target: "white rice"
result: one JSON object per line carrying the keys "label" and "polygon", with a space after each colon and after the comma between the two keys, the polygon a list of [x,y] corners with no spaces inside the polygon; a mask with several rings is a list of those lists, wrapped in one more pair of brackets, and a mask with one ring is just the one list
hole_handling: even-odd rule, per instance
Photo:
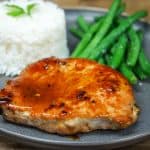
{"label": "white rice", "polygon": [[[65,19],[64,10],[59,8],[58,6],[50,2],[45,2],[41,0],[15,0],[9,1],[0,2],[0,74],[15,75],[19,74],[22,69],[28,64],[36,61],[43,58],[51,56],[61,57],[67,57],[69,52],[68,51],[66,37],[66,24]],[[30,3],[36,3],[38,4],[34,10],[31,16],[26,15],[17,17],[12,17],[7,15],[7,11],[6,4],[15,4],[20,6],[24,8]]]}

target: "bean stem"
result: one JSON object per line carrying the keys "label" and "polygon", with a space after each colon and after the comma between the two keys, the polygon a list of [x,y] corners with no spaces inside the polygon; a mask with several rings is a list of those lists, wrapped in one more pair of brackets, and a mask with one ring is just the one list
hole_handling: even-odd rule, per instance
{"label": "bean stem", "polygon": [[78,16],[77,21],[77,22],[79,26],[83,32],[87,32],[89,29],[89,23],[87,22],[83,16]]}
{"label": "bean stem", "polygon": [[84,33],[80,30],[74,27],[72,27],[71,29],[70,27],[70,32],[78,38],[82,38],[84,35]]}

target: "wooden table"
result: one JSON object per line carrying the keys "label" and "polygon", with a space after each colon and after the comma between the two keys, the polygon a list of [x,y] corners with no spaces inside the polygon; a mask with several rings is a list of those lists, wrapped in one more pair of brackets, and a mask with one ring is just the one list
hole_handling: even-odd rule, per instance
{"label": "wooden table", "polygon": [[[108,8],[112,0],[53,0],[61,6],[64,7],[82,7],[86,6],[95,7],[101,7]],[[12,141],[5,137],[0,136],[0,150],[33,150],[33,147],[31,147],[27,145],[19,144],[21,143],[16,143]],[[147,9],[149,11],[149,15],[150,13],[150,0],[125,0],[125,1],[127,4],[127,12],[130,13],[131,13],[135,11],[141,9]],[[135,145],[119,149],[122,150],[150,150],[150,139],[146,141]],[[147,17],[147,21],[150,21],[150,15]],[[38,150],[38,148],[35,149]],[[41,148],[39,149],[41,150]]]}
{"label": "wooden table", "polygon": [[[91,7],[97,7],[108,8],[110,5],[112,1],[113,0],[53,0],[61,6],[64,7],[88,7],[86,6]],[[149,16],[145,19],[148,21],[150,21],[150,0],[123,0],[127,5],[126,11],[129,13],[131,13],[141,9],[145,9],[149,11]]]}

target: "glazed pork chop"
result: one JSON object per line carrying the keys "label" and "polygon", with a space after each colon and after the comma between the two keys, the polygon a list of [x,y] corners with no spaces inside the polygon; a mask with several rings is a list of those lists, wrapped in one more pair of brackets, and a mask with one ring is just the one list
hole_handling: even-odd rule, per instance
{"label": "glazed pork chop", "polygon": [[128,127],[137,120],[138,108],[136,107],[132,89],[127,80],[118,72],[108,67],[86,59],[74,59],[70,58],[66,59],[46,58],[30,65],[17,77],[7,82],[5,88],[0,91],[0,98],[1,102],[5,102],[2,105],[3,114],[4,118],[15,123],[24,124],[36,127],[51,133],[65,134],[66,135],[75,134],[81,132],[87,132],[98,129],[119,129]]}

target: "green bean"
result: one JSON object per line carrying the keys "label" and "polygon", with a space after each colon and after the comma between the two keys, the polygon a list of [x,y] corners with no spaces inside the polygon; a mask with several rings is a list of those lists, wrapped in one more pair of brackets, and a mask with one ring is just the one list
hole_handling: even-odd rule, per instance
{"label": "green bean", "polygon": [[89,25],[87,21],[85,20],[83,16],[78,16],[77,21],[78,24],[81,29],[85,32],[87,32],[89,29]]}
{"label": "green bean", "polygon": [[110,66],[111,60],[112,60],[112,56],[107,54],[105,54],[105,60],[107,65]]}
{"label": "green bean", "polygon": [[140,80],[143,80],[147,78],[148,77],[143,71],[140,65],[139,64],[137,65],[133,68],[134,73],[138,76]]}
{"label": "green bean", "polygon": [[121,22],[118,27],[113,30],[104,38],[96,49],[94,49],[94,51],[87,52],[87,54],[85,55],[87,58],[94,59],[98,58],[99,56],[105,52],[106,52],[107,48],[112,44],[115,42],[118,37],[119,36],[124,32],[136,21],[141,18],[146,16],[147,14],[147,12],[145,11],[139,11],[130,16],[126,19],[122,21]]}
{"label": "green bean", "polygon": [[[122,3],[118,9],[116,14],[116,18],[117,17],[122,14],[125,10],[126,8],[126,4],[124,3]],[[102,17],[106,17],[104,16],[96,16],[95,19],[95,21],[99,21]]]}
{"label": "green bean", "polygon": [[98,63],[103,64],[105,64],[104,58],[102,57],[101,56],[98,60]]}
{"label": "green bean", "polygon": [[84,33],[80,30],[74,27],[72,27],[71,29],[70,27],[70,32],[74,35],[79,38],[82,38],[84,35]]}
{"label": "green bean", "polygon": [[125,10],[126,8],[126,4],[124,3],[122,3],[119,8],[116,14],[117,17],[121,15]]}
{"label": "green bean", "polygon": [[100,25],[101,26],[104,19],[102,16],[101,20],[98,20],[100,21],[92,25],[90,29],[89,28],[89,32],[94,33],[98,30],[99,27],[100,29]]}
{"label": "green bean", "polygon": [[143,39],[143,34],[142,30],[138,30],[137,33],[141,41],[141,44]]}
{"label": "green bean", "polygon": [[105,16],[96,16],[94,20],[97,22],[98,21],[103,17]]}
{"label": "green bean", "polygon": [[100,20],[100,21],[92,25],[87,33],[85,33],[85,34],[78,45],[77,46],[71,55],[71,57],[76,57],[80,56],[80,54],[84,49],[90,41],[93,35],[101,25],[103,20]]}
{"label": "green bean", "polygon": [[138,80],[134,73],[133,72],[130,67],[129,67],[123,62],[120,67],[121,68],[119,68],[121,73],[126,77],[131,84],[136,84]]}
{"label": "green bean", "polygon": [[95,48],[98,44],[104,37],[111,26],[113,22],[113,20],[115,16],[119,6],[121,2],[121,0],[114,0],[113,4],[111,6],[109,11],[108,12],[108,13],[104,19],[104,20],[101,26],[96,34],[92,40],[87,46],[85,50],[81,53],[80,57],[89,58],[87,57],[94,47]]}
{"label": "green bean", "polygon": [[76,48],[71,55],[71,57],[77,57],[85,47],[89,42],[91,40],[92,36],[92,34],[88,32],[88,34],[87,32],[85,36],[84,34],[84,36],[80,42],[77,46]]}
{"label": "green bean", "polygon": [[[84,49],[86,45],[86,43],[82,43],[84,42],[84,40],[80,40],[82,41],[78,44],[80,45],[77,45],[76,49],[74,50],[71,56],[74,57],[80,57],[80,54]],[[101,22],[102,25],[102,23],[103,22],[106,15],[105,16],[101,16],[101,19],[97,22],[95,24],[94,23],[90,29],[91,29],[91,30],[87,32],[92,32],[93,34],[97,32],[97,31],[100,27],[101,25],[97,25],[100,24],[98,22]],[[121,13],[120,9],[117,10]],[[90,41],[90,39],[88,43],[87,41],[87,45]],[[117,14],[119,14],[118,12]],[[122,5],[121,6],[122,8]]]}
{"label": "green bean", "polygon": [[139,63],[143,71],[144,72],[148,75],[150,75],[150,62],[146,56],[144,52],[144,49],[141,49],[139,56]]}
{"label": "green bean", "polygon": [[114,69],[118,68],[120,65],[122,61],[125,54],[127,44],[128,40],[126,35],[124,33],[119,39],[119,40],[116,46],[116,51],[113,53],[111,61],[109,65]]}
{"label": "green bean", "polygon": [[117,48],[118,43],[115,43],[110,50],[110,53],[113,54],[114,54]]}
{"label": "green bean", "polygon": [[127,55],[127,65],[133,67],[136,65],[138,58],[141,47],[141,42],[139,37],[136,31],[131,27],[128,32],[130,41],[130,45]]}
{"label": "green bean", "polygon": [[[139,68],[140,66],[144,73],[146,73],[149,77],[150,73],[150,62],[146,55],[145,56],[144,50],[145,49],[141,48],[140,53],[138,58],[139,66]],[[141,41],[142,44],[143,36],[143,35],[142,31],[138,31],[137,33]]]}

